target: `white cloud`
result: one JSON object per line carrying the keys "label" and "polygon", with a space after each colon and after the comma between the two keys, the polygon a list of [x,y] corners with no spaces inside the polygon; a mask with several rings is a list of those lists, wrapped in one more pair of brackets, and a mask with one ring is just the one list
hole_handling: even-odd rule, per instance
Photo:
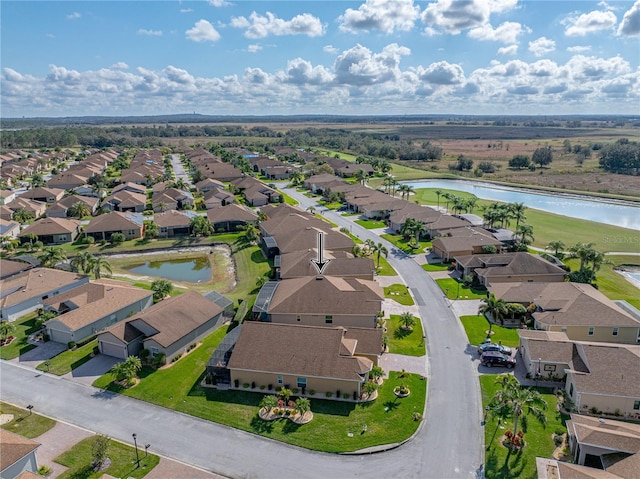
{"label": "white cloud", "polygon": [[338,18],[341,30],[355,33],[362,30],[366,31],[373,30],[378,30],[388,34],[398,31],[407,31],[412,29],[416,20],[419,16],[420,12],[419,7],[415,5],[413,0],[365,0],[365,3],[360,5],[357,10],[349,8]]}
{"label": "white cloud", "polygon": [[426,68],[420,67],[417,70],[418,75],[421,80],[431,85],[441,86],[450,85],[457,85],[463,83],[465,80],[463,68],[456,64],[451,64],[445,61],[441,61],[439,62],[433,63]]}
{"label": "white cloud", "polygon": [[118,62],[110,66],[111,69],[124,70],[128,69],[129,67],[127,63],[123,62]]}
{"label": "white cloud", "polygon": [[635,36],[640,35],[640,0],[637,0],[631,8],[625,13],[617,31],[618,35]]}
{"label": "white cloud", "polygon": [[264,38],[270,35],[278,36],[287,35],[306,35],[310,37],[323,36],[326,27],[321,23],[320,19],[308,13],[304,13],[296,16],[289,20],[280,19],[271,12],[267,12],[266,16],[262,16],[254,11],[247,20],[244,16],[231,18],[230,26],[237,28],[247,28],[243,36],[253,39]]}
{"label": "white cloud", "polygon": [[572,47],[568,47],[567,50],[569,52],[575,53],[579,53],[589,51],[591,50],[591,46],[570,46]]}
{"label": "white cloud", "polygon": [[218,41],[220,39],[220,35],[210,22],[206,20],[202,19],[195,23],[194,27],[186,31],[186,37],[191,40],[197,42],[209,41],[214,42]]}
{"label": "white cloud", "polygon": [[629,63],[620,56],[613,57],[606,59],[592,56],[588,57],[583,55],[575,55],[566,64],[567,71],[572,77],[577,79],[581,82],[587,80],[600,80],[608,78],[614,78],[629,73],[631,70]]}
{"label": "white cloud", "polygon": [[163,34],[162,30],[157,30],[139,29],[137,32],[138,35],[149,36],[162,36]]}
{"label": "white cloud", "polygon": [[556,45],[555,41],[545,37],[541,37],[533,41],[529,42],[529,51],[533,53],[537,57],[543,56],[548,53],[555,51]]}
{"label": "white cloud", "polygon": [[332,54],[336,54],[340,51],[339,50],[338,48],[331,45],[326,45],[323,47],[323,51],[326,53]]}
{"label": "white cloud", "polygon": [[46,37],[51,38],[56,38],[56,36],[55,35],[51,33],[47,33],[46,36]]}
{"label": "white cloud", "polygon": [[224,0],[209,0],[209,4],[214,7],[218,8],[232,5],[232,3]]}
{"label": "white cloud", "polygon": [[564,24],[566,25],[565,32],[565,36],[586,36],[587,34],[609,29],[613,28],[617,21],[616,15],[610,11],[591,11],[591,12],[577,16],[578,17],[572,16],[564,20]]}
{"label": "white cloud", "polygon": [[437,27],[451,34],[458,34],[463,30],[478,27],[488,23],[491,14],[504,12],[515,8],[518,0],[437,0],[436,2],[428,4],[421,16],[422,21],[429,26]]}
{"label": "white cloud", "polygon": [[321,85],[329,83],[333,81],[333,75],[326,69],[322,66],[313,67],[311,63],[301,58],[297,58],[288,62],[286,70],[286,81],[290,83],[299,84]]}
{"label": "white cloud", "polygon": [[400,75],[399,65],[401,57],[410,54],[410,49],[394,44],[386,45],[381,53],[374,54],[367,48],[359,44],[344,52],[338,56],[334,65],[336,80],[339,83],[359,86],[377,84],[393,80]]}
{"label": "white cloud", "polygon": [[189,8],[184,8],[179,10],[181,14],[182,13],[189,13],[193,12],[193,9]]}
{"label": "white cloud", "polygon": [[66,18],[70,20],[73,20],[81,18],[83,16],[78,12],[72,12],[72,13],[67,15]]}
{"label": "white cloud", "polygon": [[514,22],[505,22],[494,29],[491,24],[487,23],[481,26],[473,28],[468,32],[468,36],[471,38],[483,41],[498,41],[507,44],[513,44],[518,42],[518,36],[528,29],[523,27],[520,23]]}
{"label": "white cloud", "polygon": [[518,49],[518,45],[514,44],[506,47],[499,48],[497,54],[506,56],[509,55],[513,55],[517,54]]}
{"label": "white cloud", "polygon": [[250,44],[249,46],[248,44],[247,51],[250,53],[256,53],[263,49],[263,48],[261,45],[257,44]]}

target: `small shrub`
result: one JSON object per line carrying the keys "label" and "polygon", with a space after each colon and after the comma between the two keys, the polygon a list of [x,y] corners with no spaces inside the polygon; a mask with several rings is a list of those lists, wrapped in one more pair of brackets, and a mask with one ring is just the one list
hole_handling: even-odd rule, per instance
{"label": "small shrub", "polygon": [[344,393],[342,397],[344,398],[342,399],[349,399],[350,396],[349,393]]}
{"label": "small shrub", "polygon": [[150,351],[147,349],[142,349],[144,350],[140,351],[139,355],[141,359],[147,359],[150,354]]}
{"label": "small shrub", "polygon": [[590,413],[595,415],[600,414],[601,411],[596,407],[591,407],[589,410]]}
{"label": "small shrub", "polygon": [[74,341],[70,341],[69,343],[68,341],[68,349],[74,349],[76,347],[76,343]]}
{"label": "small shrub", "polygon": [[292,395],[293,393],[295,395],[299,393],[299,389],[297,388],[292,388]]}
{"label": "small shrub", "polygon": [[331,392],[326,392],[325,395],[327,398],[331,398],[333,395],[333,393]]}
{"label": "small shrub", "polygon": [[309,395],[313,395],[311,396],[315,395],[316,391],[314,389],[310,389],[309,391]]}
{"label": "small shrub", "polygon": [[619,408],[616,408],[614,412],[614,415],[617,417],[621,416],[621,412]]}
{"label": "small shrub", "polygon": [[414,421],[421,421],[422,419],[422,414],[420,413],[414,412],[412,415],[413,422]]}
{"label": "small shrub", "polygon": [[247,389],[248,387],[249,389],[249,383],[243,383],[243,388]]}
{"label": "small shrub", "polygon": [[505,436],[510,439],[513,437],[513,432],[511,430],[507,430],[505,433]]}
{"label": "small shrub", "polygon": [[260,388],[260,390],[264,390],[265,389],[265,385],[261,385]]}
{"label": "small shrub", "polygon": [[177,361],[182,357],[183,353],[180,353],[178,354],[172,358],[172,362],[176,362]]}
{"label": "small shrub", "polygon": [[37,471],[39,475],[46,477],[50,475],[52,473],[52,469],[49,467],[45,465],[43,465],[39,467],[38,471]]}

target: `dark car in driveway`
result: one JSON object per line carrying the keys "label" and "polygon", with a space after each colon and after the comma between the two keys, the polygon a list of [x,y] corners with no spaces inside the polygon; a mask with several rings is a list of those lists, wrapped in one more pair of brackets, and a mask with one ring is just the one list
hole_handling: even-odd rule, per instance
{"label": "dark car in driveway", "polygon": [[486,342],[478,345],[478,354],[482,354],[485,352],[497,351],[507,355],[512,355],[512,350],[510,347],[494,343]]}
{"label": "dark car in driveway", "polygon": [[515,367],[516,359],[512,356],[501,353],[498,351],[487,351],[482,354],[481,359],[481,364],[489,368],[494,366],[505,367],[510,369]]}

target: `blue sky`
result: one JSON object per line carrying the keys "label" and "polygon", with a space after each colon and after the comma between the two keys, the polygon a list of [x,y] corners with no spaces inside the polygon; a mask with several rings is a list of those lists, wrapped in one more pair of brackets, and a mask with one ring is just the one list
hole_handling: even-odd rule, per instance
{"label": "blue sky", "polygon": [[316,114],[372,115],[377,114],[564,114],[573,113],[638,114],[640,110],[640,1],[485,0],[247,1],[19,1],[1,1],[0,105],[2,117],[165,114],[194,112],[217,115]]}

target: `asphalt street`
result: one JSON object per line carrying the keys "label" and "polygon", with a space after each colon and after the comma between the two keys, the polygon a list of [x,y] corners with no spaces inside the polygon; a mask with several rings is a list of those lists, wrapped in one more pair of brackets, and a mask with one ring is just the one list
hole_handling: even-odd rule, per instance
{"label": "asphalt street", "polygon": [[[466,352],[467,339],[461,326],[436,284],[414,260],[374,234],[336,212],[322,212],[334,223],[349,228],[363,240],[368,238],[383,242],[389,250],[389,261],[410,287],[418,304],[425,331],[429,358],[428,398],[425,418],[417,435],[403,446],[382,453],[361,455],[337,455],[314,452],[277,442],[133,399],[79,384],[6,361],[0,361],[0,392],[3,400],[20,405],[33,404],[35,411],[130,443],[135,432],[140,441],[151,444],[151,450],[186,463],[233,478],[357,478],[483,478],[483,440],[481,400],[477,372],[473,365],[473,356]],[[290,189],[287,193],[299,200],[303,209],[316,202]]]}

